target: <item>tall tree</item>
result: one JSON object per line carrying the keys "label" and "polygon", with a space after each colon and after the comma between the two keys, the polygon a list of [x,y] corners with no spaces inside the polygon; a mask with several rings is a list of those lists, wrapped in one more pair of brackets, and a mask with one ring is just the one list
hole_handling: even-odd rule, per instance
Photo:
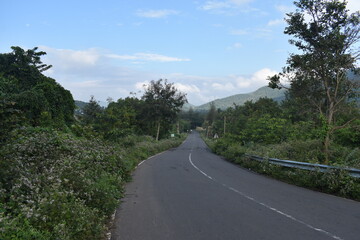
{"label": "tall tree", "polygon": [[96,97],[92,96],[91,97],[88,104],[83,108],[83,122],[86,124],[94,124],[100,120],[101,116],[101,115],[104,111],[103,107],[101,107],[99,103],[95,98]]}
{"label": "tall tree", "polygon": [[358,92],[358,83],[350,81],[347,76],[348,71],[355,68],[356,61],[359,57],[359,49],[353,49],[360,38],[360,12],[350,14],[346,8],[346,1],[332,0],[301,0],[294,3],[297,8],[296,12],[288,13],[286,21],[288,25],[285,29],[284,33],[294,37],[289,42],[300,50],[300,54],[291,54],[288,60],[288,66],[284,68],[283,72],[269,78],[270,81],[269,86],[275,88],[279,88],[283,87],[280,80],[286,77],[290,82],[290,98],[299,98],[302,102],[316,111],[321,118],[325,119],[326,131],[324,135],[324,150],[327,163],[329,159],[329,148],[332,134],[337,129],[344,126],[336,126],[336,115],[341,109],[344,104],[347,104],[348,99]]}
{"label": "tall tree", "polygon": [[175,120],[183,104],[187,102],[186,95],[177,90],[173,83],[168,83],[166,79],[161,79],[157,81],[152,80],[146,88],[144,93],[141,99],[145,102],[146,110],[146,117],[150,123],[156,125],[156,140],[160,139],[159,138],[161,125],[163,125],[163,129],[167,131],[169,124]]}
{"label": "tall tree", "polygon": [[[73,121],[73,114],[75,107],[73,98],[70,92],[64,88],[53,79],[43,75],[42,72],[52,67],[41,62],[41,57],[47,53],[40,51],[36,48],[25,50],[19,47],[12,47],[12,52],[0,54],[0,101],[10,102],[15,110],[20,111],[23,116],[21,125],[30,124],[34,126],[50,126],[62,127],[66,124],[70,125]],[[9,106],[6,104],[3,106]]]}
{"label": "tall tree", "polygon": [[206,120],[208,121],[208,125],[211,126],[215,120],[216,118],[217,113],[215,103],[213,102],[210,103],[210,108],[206,116]]}

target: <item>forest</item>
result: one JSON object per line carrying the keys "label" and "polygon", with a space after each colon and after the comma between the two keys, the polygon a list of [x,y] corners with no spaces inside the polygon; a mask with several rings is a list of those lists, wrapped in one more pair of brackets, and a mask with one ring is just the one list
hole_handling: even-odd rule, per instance
{"label": "forest", "polygon": [[280,102],[265,98],[224,109],[217,109],[213,103],[208,111],[182,110],[183,105],[187,102],[186,94],[177,90],[174,84],[164,79],[154,80],[144,87],[144,92],[141,98],[133,95],[116,101],[109,99],[107,107],[101,107],[93,95],[83,109],[77,109],[71,92],[63,88],[55,79],[45,76],[44,72],[52,67],[42,62],[41,57],[47,54],[35,48],[26,50],[16,46],[11,48],[11,52],[0,55],[0,239],[104,239],[111,217],[120,202],[124,184],[131,179],[131,173],[140,161],[165,150],[180,145],[190,129],[202,131],[204,138],[213,151],[236,163],[282,180],[338,195],[360,200],[360,182],[339,171],[328,174],[291,171],[266,164],[255,165],[247,160],[245,154],[348,167],[360,168],[360,87],[358,62],[359,54],[358,44],[360,37],[360,13],[348,14],[345,1],[302,0],[294,3],[298,10],[287,15],[285,33],[292,37],[289,42],[299,50],[290,55],[282,72],[268,78],[270,87],[276,89],[286,89],[285,99]]}

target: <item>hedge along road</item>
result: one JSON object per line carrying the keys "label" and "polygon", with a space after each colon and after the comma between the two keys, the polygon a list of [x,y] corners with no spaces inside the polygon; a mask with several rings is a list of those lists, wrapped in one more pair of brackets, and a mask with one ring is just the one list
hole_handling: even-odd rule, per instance
{"label": "hedge along road", "polygon": [[253,173],[230,163],[216,155],[212,154],[198,134],[194,131],[181,146],[148,159],[139,166],[134,173],[132,182],[126,186],[126,194],[116,214],[111,236],[111,240],[141,240],[145,239],[168,240],[202,239],[206,240],[217,239],[229,240],[234,239],[331,239],[360,239],[360,203],[294,186]]}

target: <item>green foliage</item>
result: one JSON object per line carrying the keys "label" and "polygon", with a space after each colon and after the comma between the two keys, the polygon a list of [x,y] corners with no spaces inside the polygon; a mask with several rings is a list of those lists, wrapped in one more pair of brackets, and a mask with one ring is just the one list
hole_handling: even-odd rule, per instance
{"label": "green foliage", "polygon": [[141,120],[140,119],[143,102],[138,99],[129,97],[124,99],[120,99],[116,102],[110,102],[108,106],[101,117],[100,122],[96,127],[96,129],[104,133],[104,138],[112,141],[116,141],[134,133],[142,133],[139,130]]}
{"label": "green foliage", "polygon": [[[321,148],[321,141],[317,140],[307,141],[295,141],[274,145],[254,145],[242,146],[234,141],[230,138],[224,138],[217,140],[207,140],[208,145],[214,152],[223,156],[228,160],[236,163],[244,167],[289,183],[345,197],[357,200],[360,200],[360,180],[349,176],[347,172],[342,170],[335,170],[325,173],[317,171],[310,171],[283,167],[266,162],[268,161],[258,162],[247,158],[243,153],[268,157],[276,157],[285,159],[289,156],[291,160],[308,160],[312,162],[318,162],[320,158],[324,158]],[[359,149],[353,149],[348,155],[349,157],[343,159],[349,159],[344,164],[349,166],[358,167],[360,160],[360,153]],[[338,152],[345,153],[344,149]],[[339,158],[335,161],[340,164]],[[351,163],[356,164],[351,166]],[[335,157],[336,153],[332,156]]]}
{"label": "green foliage", "polygon": [[118,205],[123,192],[123,183],[130,179],[130,173],[140,161],[150,156],[180,144],[183,138],[167,139],[157,142],[151,137],[141,136],[135,134],[150,133],[149,124],[153,119],[148,118],[149,108],[156,104],[156,113],[162,117],[161,122],[171,124],[185,100],[185,96],[177,91],[172,84],[157,82],[153,101],[148,101],[149,94],[142,100],[134,98],[119,99],[117,102],[113,102],[104,110],[92,96],[75,123],[73,115],[75,107],[71,93],[63,88],[53,79],[45,76],[41,73],[51,67],[41,62],[41,57],[45,52],[38,52],[36,48],[26,51],[18,47],[12,47],[13,52],[0,55],[0,221],[0,239],[102,239],[107,221]]}
{"label": "green foliage", "polygon": [[[63,128],[69,125],[73,122],[73,114],[75,106],[71,93],[58,84],[55,80],[43,75],[42,72],[52,67],[41,62],[40,58],[46,52],[37,52],[37,48],[26,51],[18,47],[12,47],[13,52],[10,53],[0,54],[0,97],[2,102],[12,103],[12,109],[17,111],[22,117],[18,118],[19,124],[23,125],[42,126],[51,126]],[[9,111],[7,110],[1,110],[2,114]],[[7,107],[2,105],[2,109]],[[13,128],[9,126],[9,131]]]}
{"label": "green foliage", "polygon": [[146,110],[143,115],[144,119],[146,119],[148,127],[148,135],[156,136],[156,140],[158,140],[160,136],[163,136],[167,134],[171,128],[171,123],[176,119],[177,115],[180,111],[182,106],[187,102],[186,94],[179,92],[176,88],[173,83],[169,83],[165,80],[161,79],[157,81],[151,81],[149,85],[145,90],[142,99],[144,102]]}
{"label": "green foliage", "polygon": [[21,112],[17,109],[16,108],[16,103],[14,102],[10,102],[5,99],[1,97],[0,98],[0,123],[1,121],[0,130],[0,144],[1,144],[7,140],[10,136],[11,131],[18,127],[22,119]]}
{"label": "green foliage", "polygon": [[151,82],[141,99],[134,97],[128,97],[124,99],[119,99],[115,102],[111,100],[106,108],[102,108],[92,95],[89,102],[83,106],[82,111],[78,111],[78,117],[83,125],[91,128],[105,139],[114,142],[119,142],[126,136],[135,134],[142,135],[148,135],[156,137],[156,139],[168,137],[173,127],[182,106],[186,101],[185,94],[178,91],[172,83],[161,80]]}
{"label": "green foliage", "polygon": [[265,114],[260,117],[256,117],[248,119],[247,127],[244,131],[244,140],[247,142],[253,142],[262,143],[266,144],[279,143],[285,140],[287,135],[286,130],[287,120],[282,118],[272,117],[267,114]]}
{"label": "green foliage", "polygon": [[0,239],[102,239],[107,220],[116,208],[122,195],[124,182],[130,179],[130,174],[134,167],[142,160],[150,156],[180,144],[183,139],[171,139],[155,142],[152,137],[129,136],[117,144],[110,144],[93,135],[89,139],[76,137],[70,134],[48,128],[25,128],[13,132],[17,137],[8,141],[0,148]]}
{"label": "green foliage", "polygon": [[91,99],[90,99],[88,104],[85,105],[83,109],[82,122],[85,124],[89,125],[93,125],[96,123],[98,123],[104,110],[99,104],[94,97],[95,96],[91,96]]}
{"label": "green foliage", "polygon": [[335,132],[335,136],[334,138],[336,142],[336,143],[354,147],[354,148],[360,146],[360,119],[357,119],[347,126],[338,130],[339,131]]}
{"label": "green foliage", "polygon": [[[295,38],[288,41],[298,49],[299,53],[289,55],[288,66],[284,68],[282,73],[269,78],[270,82],[269,87],[280,88],[284,86],[280,80],[284,79],[290,82],[290,87],[287,96],[289,102],[288,106],[294,119],[302,119],[301,114],[313,121],[320,120],[321,127],[327,126],[325,133],[322,137],[324,142],[325,162],[329,162],[330,147],[332,135],[339,127],[343,127],[337,119],[343,114],[352,115],[352,111],[358,111],[355,106],[351,107],[350,100],[358,95],[360,82],[349,79],[348,72],[355,69],[359,53],[353,50],[360,39],[360,11],[350,14],[346,7],[347,1],[301,0],[293,2],[297,8],[296,12],[288,13],[286,21],[288,25],[283,32]],[[320,116],[324,118],[326,125],[322,119],[316,119]]]}
{"label": "green foliage", "polygon": [[16,240],[46,240],[51,239],[51,235],[49,232],[45,231],[38,230],[38,229],[31,225],[29,221],[25,216],[21,215],[11,218],[10,218],[2,213],[0,213],[0,237],[5,240],[7,239]]}
{"label": "green foliage", "polygon": [[196,127],[202,126],[205,116],[206,112],[202,112],[196,111],[191,107],[188,111],[182,111],[179,113],[179,117],[180,119],[185,121],[191,125],[185,130],[192,129],[196,129]]}

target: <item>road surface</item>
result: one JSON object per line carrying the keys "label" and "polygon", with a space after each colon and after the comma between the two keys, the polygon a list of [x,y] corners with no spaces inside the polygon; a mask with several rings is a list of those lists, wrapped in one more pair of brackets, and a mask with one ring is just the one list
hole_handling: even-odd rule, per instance
{"label": "road surface", "polygon": [[200,137],[198,133],[193,132],[181,146],[155,156],[143,162],[134,172],[133,181],[126,186],[126,194],[116,214],[111,236],[112,240],[200,240],[263,239],[302,239],[335,239],[360,240],[360,203],[294,186],[254,173],[230,163],[216,155],[212,154]]}

